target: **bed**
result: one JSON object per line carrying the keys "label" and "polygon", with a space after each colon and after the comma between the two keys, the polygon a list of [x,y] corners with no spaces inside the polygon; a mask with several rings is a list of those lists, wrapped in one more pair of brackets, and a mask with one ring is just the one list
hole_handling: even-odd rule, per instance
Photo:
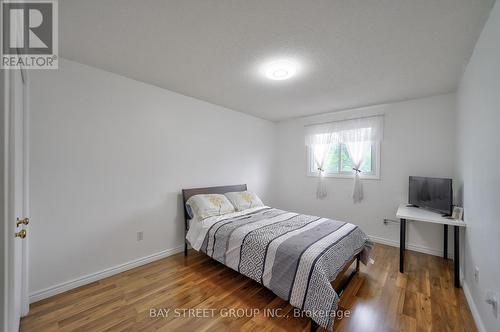
{"label": "bed", "polygon": [[[185,204],[190,197],[200,194],[222,194],[230,192],[247,191],[247,185],[238,185],[198,188],[182,190],[186,231],[185,254],[187,256],[188,242],[193,249],[200,251],[221,263],[258,282],[295,307],[303,311],[311,320],[311,330],[316,330],[318,325],[332,330],[340,294],[352,278],[359,270],[359,262],[367,263],[372,245],[363,231],[358,227],[350,223],[285,211],[265,206],[256,207],[243,211],[207,218],[200,222],[193,222],[191,226]],[[354,262],[355,268],[346,276],[346,272]]]}

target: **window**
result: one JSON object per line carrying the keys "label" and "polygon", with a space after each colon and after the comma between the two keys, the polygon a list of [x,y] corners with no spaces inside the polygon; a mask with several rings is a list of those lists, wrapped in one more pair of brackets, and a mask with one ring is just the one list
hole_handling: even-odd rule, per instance
{"label": "window", "polygon": [[332,177],[354,177],[359,186],[359,178],[365,178],[378,179],[380,172],[380,146],[383,136],[383,116],[373,116],[305,126],[305,142],[308,150],[308,158],[307,171],[309,176]]}
{"label": "window", "polygon": [[[327,177],[343,177],[350,178],[354,177],[353,163],[349,154],[347,145],[344,143],[336,143],[331,146],[325,157],[324,170],[323,175]],[[367,144],[364,148],[362,153],[363,157],[360,169],[360,174],[361,178],[376,179],[380,178],[379,174],[380,144],[378,143]],[[320,176],[315,161],[314,149],[310,146],[308,149],[308,174],[311,176]]]}

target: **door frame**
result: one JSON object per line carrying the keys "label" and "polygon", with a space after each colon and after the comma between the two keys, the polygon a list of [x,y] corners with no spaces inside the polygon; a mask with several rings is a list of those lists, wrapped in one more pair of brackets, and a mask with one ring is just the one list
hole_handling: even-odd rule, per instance
{"label": "door frame", "polygon": [[7,210],[7,182],[8,178],[7,173],[7,148],[6,144],[7,132],[7,108],[8,103],[7,82],[8,78],[6,70],[0,70],[0,100],[3,101],[1,105],[0,124],[2,128],[0,140],[0,146],[2,158],[1,168],[1,175],[0,184],[2,189],[1,194],[1,215],[0,234],[2,248],[0,258],[1,269],[0,282],[0,293],[2,304],[0,307],[2,309],[0,313],[0,331],[8,331],[7,327],[8,325],[7,319],[8,315],[7,306],[8,301],[7,296],[8,285],[7,274],[8,251],[7,224],[6,220],[8,219]]}
{"label": "door frame", "polygon": [[[3,233],[4,252],[3,263],[3,309],[3,327],[6,331],[11,330],[11,327],[16,326],[20,323],[14,321],[15,317],[11,314],[14,310],[14,293],[11,291],[14,287],[13,273],[14,261],[12,253],[14,249],[15,241],[14,234],[16,230],[15,222],[17,217],[24,217],[29,215],[29,110],[29,91],[28,76],[26,70],[20,70],[23,90],[22,92],[23,116],[23,120],[18,129],[22,130],[23,143],[15,148],[22,149],[23,159],[23,169],[21,170],[23,185],[23,200],[22,204],[23,216],[16,216],[14,211],[12,211],[12,201],[14,197],[14,190],[11,181],[13,172],[12,167],[13,147],[13,139],[14,130],[11,125],[14,109],[12,106],[12,100],[14,92],[11,86],[12,73],[16,70],[2,70],[4,104],[2,108],[2,113],[3,135],[2,139],[3,169],[3,203],[4,207],[3,216]],[[29,235],[22,242],[22,268],[21,293],[21,316],[27,315],[29,310],[28,263],[28,245]]]}
{"label": "door frame", "polygon": [[[31,216],[30,209],[30,181],[30,166],[29,160],[30,152],[29,148],[30,146],[30,129],[29,125],[30,113],[30,82],[28,72],[26,69],[21,69],[21,73],[23,82],[23,132],[23,159],[24,163],[23,168],[23,207],[24,217],[28,217]],[[29,311],[29,244],[31,236],[27,236],[23,242],[23,269],[21,309],[22,317],[27,316]]]}

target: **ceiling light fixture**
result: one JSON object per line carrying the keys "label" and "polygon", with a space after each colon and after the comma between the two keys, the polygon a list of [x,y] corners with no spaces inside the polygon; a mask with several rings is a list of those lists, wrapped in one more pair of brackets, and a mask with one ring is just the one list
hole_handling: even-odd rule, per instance
{"label": "ceiling light fixture", "polygon": [[296,74],[297,70],[297,65],[291,61],[285,60],[281,60],[279,61],[275,61],[265,66],[265,74],[268,79],[275,80],[285,80],[290,78]]}

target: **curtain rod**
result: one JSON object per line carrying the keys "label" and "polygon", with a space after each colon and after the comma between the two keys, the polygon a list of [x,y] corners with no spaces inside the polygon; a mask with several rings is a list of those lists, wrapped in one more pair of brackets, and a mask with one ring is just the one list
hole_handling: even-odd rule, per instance
{"label": "curtain rod", "polygon": [[326,124],[338,122],[353,120],[363,119],[367,118],[371,118],[380,116],[384,116],[384,114],[377,114],[375,115],[363,116],[361,117],[349,118],[341,120],[326,121],[326,122],[315,123],[304,125],[304,127],[308,127],[313,126]]}

